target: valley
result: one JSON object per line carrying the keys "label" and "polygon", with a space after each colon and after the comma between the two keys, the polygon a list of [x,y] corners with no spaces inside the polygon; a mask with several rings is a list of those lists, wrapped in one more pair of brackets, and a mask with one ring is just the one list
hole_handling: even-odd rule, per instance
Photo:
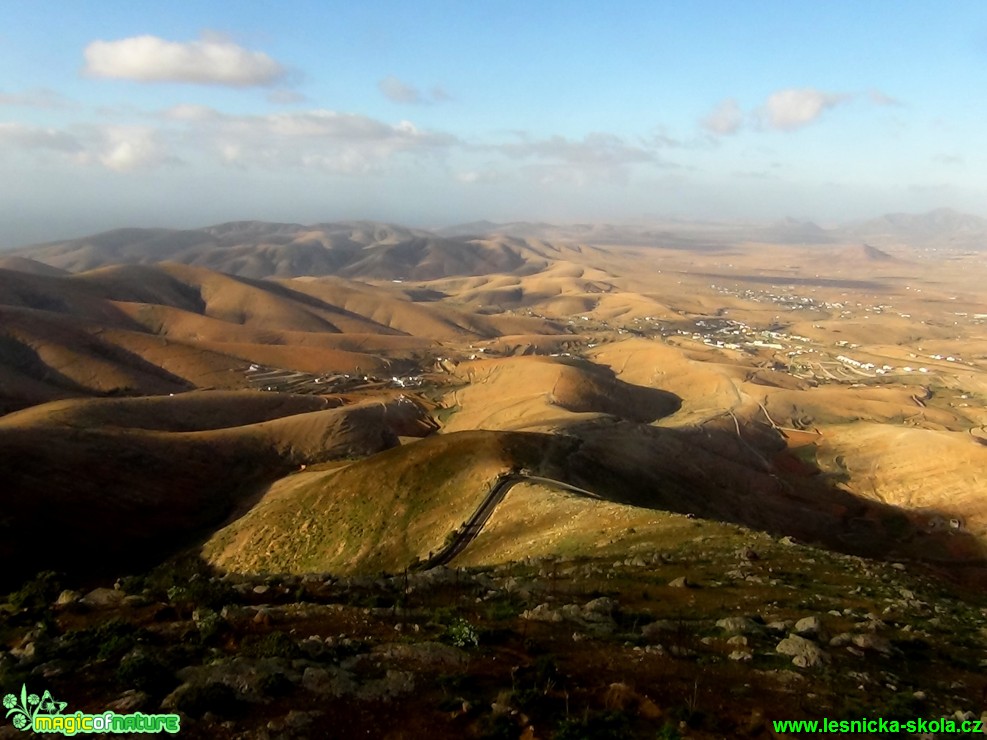
{"label": "valley", "polygon": [[[813,610],[812,580],[868,586],[859,569],[925,582],[944,583],[914,621],[885,619],[879,602],[828,604],[849,645],[857,644],[855,619],[883,620],[881,660],[895,661],[916,648],[909,640],[953,642],[938,626],[960,614],[970,628],[969,656],[950,690],[909,672],[909,692],[970,709],[982,686],[967,673],[987,660],[987,303],[982,251],[940,235],[918,238],[821,230],[811,242],[791,238],[794,229],[595,228],[476,224],[442,235],[372,222],[301,225],[240,222],[194,231],[132,229],[21,250],[0,258],[0,476],[4,482],[0,537],[6,587],[57,582],[82,592],[116,582],[129,604],[113,602],[114,614],[135,626],[158,608],[176,632],[205,629],[174,597],[141,585],[149,573],[194,561],[204,581],[249,596],[284,582],[300,602],[343,603],[356,584],[396,611],[365,610],[376,631],[412,607],[413,597],[390,593],[397,580],[457,578],[441,598],[442,619],[414,613],[427,632],[461,623],[481,625],[481,665],[508,648],[520,667],[537,660],[525,623],[596,620],[561,605],[605,597],[649,619],[696,619],[678,654],[622,617],[594,641],[621,638],[630,657],[678,665],[668,698],[627,689],[634,727],[665,727],[672,714],[648,715],[647,702],[687,704],[687,682],[712,686],[745,664],[824,685],[828,712],[840,690],[812,666],[777,657],[768,623]],[[57,656],[59,640],[103,609],[67,600],[46,634],[32,635],[13,595],[4,610],[7,670],[57,678],[64,669],[24,654],[28,643]],[[721,654],[711,627],[735,610],[753,620],[750,657]],[[490,577],[516,569],[529,582],[496,619],[469,605],[502,597]],[[218,604],[205,605],[221,627],[197,661],[248,638],[243,626]],[[483,669],[477,686],[448,688],[450,699],[491,704],[505,679]],[[791,563],[784,579],[741,557],[744,576],[723,576],[738,548],[772,552],[764,562]],[[510,727],[526,732],[522,716],[560,722],[555,699],[536,710],[503,700]],[[691,737],[717,737],[718,725],[697,715],[699,688],[691,709],[673,715]],[[284,665],[286,707],[320,689]],[[148,707],[196,682],[185,676],[141,693]],[[452,707],[452,720],[479,737],[492,718]],[[751,576],[764,603],[738,602],[730,584]],[[935,670],[953,671],[953,648],[936,647],[922,658]],[[586,577],[563,598],[553,585],[560,567]],[[233,719],[201,724],[217,737],[247,732]],[[795,583],[808,590],[795,610],[778,595]],[[262,619],[246,631],[298,642]],[[658,593],[654,611],[623,571]],[[258,723],[267,703],[250,694],[246,716]],[[664,593],[679,576],[700,588]],[[585,648],[553,646],[578,664]],[[161,635],[147,642],[168,666]],[[758,698],[775,715],[780,694]],[[710,648],[709,670],[692,659]]]}

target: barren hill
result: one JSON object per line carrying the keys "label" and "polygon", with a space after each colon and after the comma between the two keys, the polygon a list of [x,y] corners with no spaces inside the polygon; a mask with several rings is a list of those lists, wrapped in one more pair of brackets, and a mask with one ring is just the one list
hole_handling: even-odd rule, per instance
{"label": "barren hill", "polygon": [[554,322],[528,317],[488,316],[431,299],[430,295],[388,283],[377,287],[336,277],[304,280],[255,280],[176,263],[153,265],[113,265],[76,274],[0,270],[0,412],[49,400],[82,395],[171,393],[198,387],[247,388],[246,370],[250,364],[317,375],[335,373],[389,376],[416,368],[419,357],[430,357],[440,341],[491,339],[506,335],[547,335],[562,331]]}
{"label": "barren hill", "polygon": [[226,516],[264,485],[307,463],[371,454],[398,444],[398,436],[423,436],[434,430],[423,408],[403,398],[384,403],[374,401],[342,406],[320,398],[242,392],[221,394],[201,393],[155,398],[55,402],[0,418],[0,476],[4,481],[0,550],[8,567],[5,578],[46,567],[74,570],[107,566],[122,559],[146,563],[172,551]]}
{"label": "barren hill", "polygon": [[309,225],[271,223],[253,221],[228,223],[196,230],[122,229],[65,241],[27,247],[11,253],[76,273],[111,264],[152,264],[164,261],[179,262],[250,278],[332,275],[387,280],[409,279],[424,280],[453,275],[474,275],[525,270],[529,258],[524,243],[507,244],[499,241],[441,237],[429,232],[370,222],[351,222]]}

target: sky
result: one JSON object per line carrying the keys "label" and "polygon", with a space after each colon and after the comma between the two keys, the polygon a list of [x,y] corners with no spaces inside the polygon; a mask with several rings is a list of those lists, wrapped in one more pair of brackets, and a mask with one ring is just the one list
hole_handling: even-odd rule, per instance
{"label": "sky", "polygon": [[832,225],[894,212],[921,212],[945,206],[987,217],[987,2],[957,0],[944,4],[904,0],[619,2],[481,0],[245,3],[0,0],[0,248],[130,226],[192,228],[241,218],[306,223],[367,218],[426,228],[472,221],[643,222],[662,220],[769,221],[792,216]]}

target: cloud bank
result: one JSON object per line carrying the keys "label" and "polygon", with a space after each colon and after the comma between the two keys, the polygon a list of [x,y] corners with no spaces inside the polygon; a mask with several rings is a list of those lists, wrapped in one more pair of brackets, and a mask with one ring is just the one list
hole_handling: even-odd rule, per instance
{"label": "cloud bank", "polygon": [[286,72],[284,67],[265,53],[246,49],[228,40],[211,36],[188,42],[176,42],[149,35],[142,35],[114,41],[93,41],[84,50],[84,73],[92,77],[129,80],[141,82],[170,82],[219,85],[238,87],[270,86],[284,79]]}

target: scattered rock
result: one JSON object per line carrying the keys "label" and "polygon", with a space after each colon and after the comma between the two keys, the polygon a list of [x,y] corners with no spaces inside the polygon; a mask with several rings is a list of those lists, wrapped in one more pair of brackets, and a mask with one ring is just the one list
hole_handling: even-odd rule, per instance
{"label": "scattered rock", "polygon": [[12,647],[9,652],[12,656],[16,658],[22,663],[28,663],[34,660],[36,656],[36,641],[30,640],[18,646]]}
{"label": "scattered rock", "polygon": [[363,685],[357,692],[357,697],[362,700],[373,701],[388,700],[406,694],[412,693],[415,688],[414,674],[406,671],[388,670],[383,678],[371,681]]}
{"label": "scattered rock", "polygon": [[310,667],[304,670],[301,683],[306,690],[316,695],[340,697],[354,694],[357,689],[356,682],[348,672],[339,668]]}
{"label": "scattered rock", "polygon": [[822,630],[822,623],[818,616],[809,616],[798,620],[794,626],[794,631],[800,635],[819,635]]}
{"label": "scattered rock", "polygon": [[820,666],[828,657],[814,642],[794,634],[790,634],[787,638],[780,641],[775,649],[777,653],[793,657],[792,663],[799,667],[806,668]]}
{"label": "scattered rock", "polygon": [[551,608],[550,604],[544,603],[538,605],[532,609],[523,611],[520,616],[523,619],[534,621],[555,622],[559,622],[563,621],[562,615],[557,611]]}
{"label": "scattered rock", "polygon": [[642,635],[648,639],[658,639],[664,633],[674,632],[679,629],[679,623],[669,620],[658,620],[645,625],[641,629]]}
{"label": "scattered rock", "polygon": [[94,609],[115,607],[121,604],[127,595],[124,591],[107,588],[96,588],[88,593],[79,600],[81,604]]}
{"label": "scattered rock", "polygon": [[853,635],[852,641],[855,646],[864,650],[872,650],[887,655],[892,652],[891,643],[885,638],[872,633]]}
{"label": "scattered rock", "polygon": [[66,589],[61,592],[53,604],[61,607],[73,604],[79,601],[81,597],[80,593],[78,591]]}
{"label": "scattered rock", "polygon": [[836,635],[829,640],[829,647],[843,647],[852,643],[853,639],[853,634],[844,632]]}
{"label": "scattered rock", "polygon": [[376,646],[371,653],[383,659],[412,662],[418,665],[424,664],[430,668],[442,668],[453,669],[464,666],[469,662],[469,655],[464,651],[453,646],[437,642],[411,643],[393,643]]}
{"label": "scattered rock", "polygon": [[668,584],[669,587],[680,588],[689,588],[693,586],[693,585],[686,577],[682,576],[671,580]]}
{"label": "scattered rock", "polygon": [[739,635],[751,634],[757,631],[758,627],[757,623],[750,619],[745,617],[727,617],[717,621],[715,625],[730,634]]}
{"label": "scattered rock", "polygon": [[585,615],[595,614],[598,615],[604,615],[608,617],[612,616],[618,608],[618,603],[613,599],[606,597],[601,597],[588,602],[581,608]]}

